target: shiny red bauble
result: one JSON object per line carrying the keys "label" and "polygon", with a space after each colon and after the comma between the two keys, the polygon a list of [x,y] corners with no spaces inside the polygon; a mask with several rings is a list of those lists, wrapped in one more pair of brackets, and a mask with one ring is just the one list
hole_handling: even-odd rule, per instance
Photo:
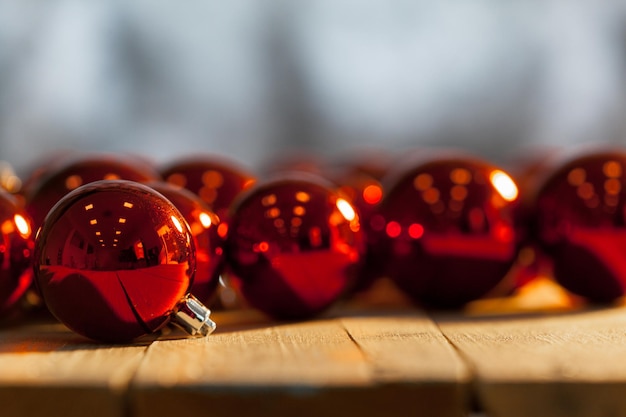
{"label": "shiny red bauble", "polygon": [[75,332],[99,341],[125,342],[155,331],[166,324],[177,305],[187,294],[191,285],[195,269],[195,250],[192,236],[185,219],[169,200],[149,187],[131,181],[107,180],[94,182],[79,187],[62,198],[48,214],[36,239],[34,268],[39,289],[46,304],[53,315]]}
{"label": "shiny red bauble", "polygon": [[204,303],[209,302],[215,293],[218,285],[220,276],[225,262],[224,249],[225,240],[220,234],[225,234],[226,230],[217,215],[211,211],[199,197],[188,190],[165,182],[154,182],[146,184],[166,197],[181,213],[189,225],[196,249],[196,272],[191,291],[194,296]]}
{"label": "shiny red bauble", "polygon": [[34,243],[33,234],[29,218],[18,205],[17,200],[7,192],[0,190],[0,315],[14,308],[31,284],[32,278],[32,266]]}
{"label": "shiny red bauble", "polygon": [[64,157],[60,163],[53,164],[31,183],[26,191],[25,199],[26,203],[26,209],[33,221],[35,228],[40,226],[49,210],[67,193],[80,186],[98,180],[110,180],[121,179],[139,182],[156,181],[160,179],[159,173],[143,160],[132,156],[104,153],[90,153],[88,154],[70,154]]}
{"label": "shiny red bauble", "polygon": [[534,218],[531,224],[538,242],[552,261],[554,278],[565,288],[594,302],[609,302],[624,295],[626,291],[626,151],[621,149],[578,151],[553,164],[535,198]]}
{"label": "shiny red bauble", "polygon": [[516,242],[512,211],[513,203],[517,198],[517,186],[505,172],[480,159],[453,153],[442,152],[413,159],[388,180],[387,192],[377,214],[371,217],[370,226],[373,242],[371,250],[383,273],[393,279],[399,287],[416,302],[427,307],[442,308],[456,308],[489,292],[505,277],[516,256]]}
{"label": "shiny red bauble", "polygon": [[223,222],[227,220],[231,204],[240,193],[254,184],[255,176],[246,169],[235,162],[213,155],[199,155],[180,159],[162,167],[159,171],[165,181],[187,189],[199,196]]}
{"label": "shiny red bauble", "polygon": [[343,294],[355,277],[364,251],[362,231],[358,215],[349,202],[332,191],[332,186],[315,177],[300,173],[294,173],[283,177],[270,180],[253,188],[238,201],[232,214],[227,245],[229,263],[234,273],[234,280],[249,303],[274,318],[287,319],[309,318],[328,307]]}

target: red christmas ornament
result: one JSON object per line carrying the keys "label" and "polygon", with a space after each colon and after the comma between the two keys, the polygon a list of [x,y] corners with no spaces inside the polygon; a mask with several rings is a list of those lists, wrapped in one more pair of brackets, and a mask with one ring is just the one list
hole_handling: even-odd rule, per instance
{"label": "red christmas ornament", "polygon": [[216,291],[219,281],[220,274],[224,265],[224,239],[219,235],[218,230],[223,233],[224,227],[220,228],[221,223],[219,218],[214,214],[198,196],[186,189],[164,182],[155,182],[146,184],[165,196],[181,213],[189,225],[193,237],[196,250],[196,271],[191,293],[205,303],[209,302]]}
{"label": "red christmas ornament", "polygon": [[187,189],[198,195],[219,217],[223,222],[228,219],[230,206],[236,197],[243,191],[250,187],[255,181],[254,175],[234,162],[212,155],[203,155],[181,159],[161,168],[160,173],[167,182]]}
{"label": "red christmas ornament", "polygon": [[126,342],[159,329],[173,319],[190,333],[208,334],[215,327],[209,318],[210,312],[189,293],[195,269],[195,250],[192,237],[185,219],[169,200],[150,188],[135,182],[119,180],[103,180],[82,186],[69,193],[55,205],[46,218],[36,240],[34,267],[39,288],[43,298],[51,313],[72,330],[94,340],[113,342]]}
{"label": "red christmas ornament", "polygon": [[458,307],[487,293],[503,279],[516,257],[516,242],[512,208],[518,192],[515,184],[505,172],[475,158],[457,154],[438,154],[411,161],[407,167],[389,181],[388,190],[377,215],[370,217],[373,256],[383,271],[396,282],[399,287],[415,301],[426,306],[442,308]]}
{"label": "red christmas ornament", "polygon": [[288,176],[271,180],[245,194],[235,207],[231,221],[227,247],[227,255],[237,283],[242,293],[251,305],[276,318],[288,319],[307,318],[320,312],[336,300],[350,285],[357,271],[364,249],[358,214],[347,200],[342,198],[320,179],[301,173],[293,173]]}
{"label": "red christmas ornament", "polygon": [[0,189],[0,313],[5,313],[13,308],[30,286],[32,281],[32,262],[34,245],[31,224],[28,217],[18,205],[17,200],[7,192]]}
{"label": "red christmas ornament", "polygon": [[66,156],[61,163],[40,174],[39,178],[29,185],[28,194],[25,195],[27,213],[31,216],[35,229],[40,226],[49,210],[67,193],[80,186],[98,180],[110,180],[121,179],[139,182],[156,181],[160,179],[160,175],[144,161],[134,157],[123,155],[99,153]]}
{"label": "red christmas ornament", "polygon": [[596,149],[567,156],[555,164],[536,195],[534,216],[532,224],[537,240],[553,262],[553,273],[556,280],[567,289],[594,302],[609,302],[624,295],[626,290],[626,150],[600,150]]}

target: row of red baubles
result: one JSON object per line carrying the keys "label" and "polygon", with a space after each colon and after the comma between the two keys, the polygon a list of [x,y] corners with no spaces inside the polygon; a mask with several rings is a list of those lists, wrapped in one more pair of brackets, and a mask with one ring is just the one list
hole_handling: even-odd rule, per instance
{"label": "row of red baubles", "polygon": [[[321,164],[278,163],[258,178],[236,165],[207,154],[181,160],[159,170],[140,158],[117,155],[69,155],[43,165],[26,180],[18,199],[8,193],[0,194],[0,314],[7,314],[34,281],[50,312],[73,330],[94,340],[128,341],[163,327],[190,291],[204,303],[215,294],[220,274],[227,278],[249,304],[277,319],[306,319],[322,311],[346,293],[367,287],[379,276],[388,276],[413,300],[424,307],[455,308],[487,294],[507,277],[515,276],[509,292],[529,275],[528,268],[546,268],[568,290],[593,302],[609,302],[623,295],[626,285],[626,150],[612,149],[541,155],[517,167],[516,183],[504,170],[478,158],[457,151],[417,150],[400,158],[367,157],[332,167]],[[526,270],[510,273],[522,250]],[[529,248],[540,248],[533,264],[528,262]]]}

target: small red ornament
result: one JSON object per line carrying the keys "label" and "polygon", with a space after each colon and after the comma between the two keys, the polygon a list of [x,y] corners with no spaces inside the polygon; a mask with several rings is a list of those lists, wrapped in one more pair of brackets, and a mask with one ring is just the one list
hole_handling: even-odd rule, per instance
{"label": "small red ornament", "polygon": [[5,313],[13,308],[30,286],[32,281],[32,262],[34,245],[30,220],[18,205],[17,200],[6,191],[0,190],[0,313]]}
{"label": "small red ornament", "polygon": [[626,294],[626,151],[622,149],[577,150],[572,155],[566,155],[552,166],[549,174],[539,189],[535,201],[535,210],[531,225],[538,241],[552,261],[554,277],[561,285],[573,293],[584,297],[593,302],[609,302]]}
{"label": "small red ornament", "polygon": [[120,180],[103,180],[84,185],[67,194],[55,205],[46,218],[36,240],[34,268],[38,285],[43,298],[51,313],[72,330],[94,340],[113,342],[126,342],[155,331],[167,324],[172,318],[190,333],[209,334],[215,326],[209,319],[209,311],[193,297],[188,294],[195,270],[195,250],[192,237],[185,219],[169,200],[150,188],[135,182]]}
{"label": "small red ornament", "polygon": [[386,195],[377,214],[371,217],[372,252],[382,271],[395,281],[399,287],[416,302],[429,307],[454,308],[485,295],[505,277],[516,256],[516,242],[512,208],[518,192],[515,184],[505,172],[481,160],[464,155],[443,153],[426,155],[416,160],[412,160],[394,176],[389,179]]}
{"label": "small red ornament", "polygon": [[217,215],[211,211],[201,199],[189,190],[164,182],[152,182],[146,184],[160,193],[170,200],[181,213],[189,225],[193,237],[196,250],[196,273],[190,292],[204,303],[209,302],[215,293],[219,282],[219,277],[224,265],[224,240],[219,234],[221,222]]}
{"label": "small red ornament", "polygon": [[227,246],[227,255],[237,283],[243,295],[251,305],[276,318],[287,319],[309,318],[331,305],[351,284],[357,272],[364,250],[362,234],[358,215],[350,203],[334,192],[331,185],[316,177],[301,173],[294,173],[270,180],[246,193],[235,207],[232,215]]}
{"label": "small red ornament", "polygon": [[254,175],[238,164],[221,157],[210,155],[202,155],[186,158],[173,162],[160,169],[160,173],[167,182],[185,188],[198,195],[218,216],[223,221],[227,221],[231,204],[240,193],[250,187],[255,181]]}
{"label": "small red ornament", "polygon": [[110,180],[121,179],[139,182],[156,181],[160,179],[160,175],[143,160],[126,155],[99,153],[91,153],[87,154],[71,154],[65,157],[62,162],[45,171],[30,184],[25,197],[27,213],[31,216],[35,229],[40,226],[49,210],[67,193],[80,186],[98,180]]}

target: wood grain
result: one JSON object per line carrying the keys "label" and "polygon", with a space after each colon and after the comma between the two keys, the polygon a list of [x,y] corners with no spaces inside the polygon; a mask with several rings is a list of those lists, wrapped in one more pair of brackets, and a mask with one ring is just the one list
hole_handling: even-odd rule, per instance
{"label": "wood grain", "polygon": [[554,315],[484,317],[440,316],[435,318],[444,334],[455,346],[473,370],[477,395],[489,415],[494,417],[539,416],[553,417],[600,416],[626,416],[626,327],[626,308],[611,308]]}
{"label": "wood grain", "polygon": [[43,416],[52,417],[121,417],[126,415],[126,389],[145,352],[146,346],[139,345],[127,346],[113,346],[99,345],[75,335],[60,324],[42,324],[0,330],[0,416],[5,417]]}
{"label": "wood grain", "polygon": [[463,415],[467,371],[433,323],[418,313],[397,317],[357,317],[333,318],[290,324],[258,323],[250,328],[239,329],[222,326],[219,332],[206,339],[189,339],[157,341],[150,346],[131,386],[131,405],[134,415],[144,417],[180,410],[181,403],[185,405],[186,413],[209,413],[213,416],[252,415],[344,416],[348,415],[381,416],[403,415],[454,416]]}

